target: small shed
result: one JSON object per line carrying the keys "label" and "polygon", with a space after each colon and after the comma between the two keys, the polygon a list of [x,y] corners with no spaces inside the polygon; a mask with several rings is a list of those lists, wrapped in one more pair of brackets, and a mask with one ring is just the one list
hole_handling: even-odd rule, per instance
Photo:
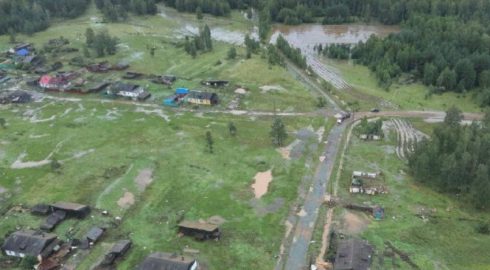
{"label": "small shed", "polygon": [[85,239],[89,240],[89,242],[93,244],[94,243],[98,241],[102,236],[104,233],[104,229],[94,226],[89,231],[84,237]]}
{"label": "small shed", "polygon": [[139,270],[197,270],[199,266],[197,261],[193,258],[170,253],[159,252],[153,253],[146,257],[143,262],[138,265],[136,269]]}
{"label": "small shed", "polygon": [[338,245],[336,256],[334,264],[334,270],[368,270],[370,266],[373,252],[373,248],[367,241],[358,239],[348,239],[350,240],[341,241]]}
{"label": "small shed", "polygon": [[220,239],[221,233],[219,226],[215,224],[207,223],[203,223],[194,221],[190,221],[184,220],[178,224],[179,232],[187,236],[191,236],[198,240]]}
{"label": "small shed", "polygon": [[105,266],[112,265],[116,259],[117,259],[124,256],[129,249],[131,248],[132,242],[131,240],[121,240],[114,244],[114,245],[110,251],[105,255],[104,259],[101,263],[102,266]]}
{"label": "small shed", "polygon": [[69,217],[84,218],[90,213],[90,208],[89,206],[76,203],[68,202],[58,202],[56,203],[50,205],[52,211],[61,210],[65,211]]}

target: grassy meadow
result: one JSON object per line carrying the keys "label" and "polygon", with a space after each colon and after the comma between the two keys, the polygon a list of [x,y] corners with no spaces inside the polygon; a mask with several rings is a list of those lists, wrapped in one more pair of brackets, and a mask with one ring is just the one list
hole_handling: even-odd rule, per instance
{"label": "grassy meadow", "polygon": [[[93,225],[108,227],[106,237],[85,257],[81,255],[68,261],[79,264],[79,269],[89,269],[114,240],[130,237],[134,242],[134,248],[117,269],[132,269],[150,252],[159,251],[180,252],[187,247],[199,250],[198,259],[206,269],[269,269],[273,267],[285,229],[283,225],[291,204],[297,196],[297,187],[305,172],[304,157],[294,161],[284,159],[271,145],[269,134],[272,118],[203,113],[179,113],[135,105],[83,100],[47,100],[20,106],[2,106],[0,112],[7,121],[7,125],[0,135],[1,173],[1,187],[8,190],[3,196],[1,211],[6,214],[0,221],[1,236],[18,228],[37,228],[43,221],[44,217],[36,217],[20,209],[11,208],[16,205],[32,206],[37,203],[48,203],[60,200],[84,203],[96,208],[86,220],[67,220],[54,230],[61,238],[80,237]],[[221,241],[197,242],[191,238],[178,238],[175,225],[183,218],[194,220],[206,219],[218,215],[226,221],[222,224],[223,236]],[[294,139],[293,131],[310,126],[316,130],[328,123],[326,119],[318,117],[283,118],[290,133],[288,143]],[[266,195],[256,201],[251,186],[255,173],[272,168],[273,180]],[[54,171],[49,164],[31,168],[12,168],[17,161],[28,162],[45,160],[53,152],[52,157],[61,162],[61,171]],[[205,131],[211,131],[214,141],[214,154],[206,152]],[[143,170],[151,172],[152,183],[142,187],[139,178]],[[228,125],[232,120],[239,131],[236,137],[229,136]],[[126,193],[131,193],[133,199],[121,204]],[[102,210],[109,210],[109,217],[101,215]],[[121,223],[113,221],[116,216],[123,218]]]}
{"label": "grassy meadow", "polygon": [[471,94],[464,94],[449,93],[428,95],[429,89],[425,86],[419,83],[402,84],[398,83],[393,84],[388,91],[379,86],[377,80],[372,72],[365,66],[354,64],[350,61],[341,61],[328,59],[324,61],[336,68],[340,73],[345,81],[353,87],[353,89],[337,91],[334,93],[347,102],[352,102],[359,101],[360,110],[365,111],[374,108],[378,108],[386,110],[446,110],[455,104],[462,110],[466,112],[480,112],[481,110],[476,103]]}

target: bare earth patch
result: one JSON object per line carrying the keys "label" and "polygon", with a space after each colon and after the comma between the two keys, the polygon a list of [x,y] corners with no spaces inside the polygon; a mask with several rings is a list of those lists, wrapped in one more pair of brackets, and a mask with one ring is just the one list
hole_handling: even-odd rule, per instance
{"label": "bare earth patch", "polygon": [[259,172],[255,175],[254,180],[255,178],[255,183],[251,185],[254,191],[255,197],[255,198],[259,199],[260,198],[267,193],[268,188],[269,184],[272,180],[272,171],[270,168],[270,170],[263,172]]}
{"label": "bare earth patch", "polygon": [[153,171],[153,170],[148,168],[146,169],[141,170],[135,179],[135,184],[136,182],[139,191],[141,192],[145,190],[148,185],[152,183],[153,179],[152,177]]}
{"label": "bare earth patch", "polygon": [[135,202],[135,197],[133,193],[129,192],[125,192],[123,196],[117,201],[118,206],[122,208],[127,209],[132,206]]}
{"label": "bare earth patch", "polygon": [[358,234],[365,230],[369,224],[370,222],[367,218],[356,213],[347,210],[343,216],[343,222],[344,226],[343,227],[346,233],[353,235]]}
{"label": "bare earth patch", "polygon": [[245,89],[241,88],[237,88],[234,92],[237,94],[242,94],[243,95],[247,93],[247,91]]}
{"label": "bare earth patch", "polygon": [[216,216],[213,216],[209,218],[208,218],[207,222],[213,224],[217,225],[221,225],[226,222],[226,221],[227,220],[222,217],[218,215],[214,215]]}
{"label": "bare earth patch", "polygon": [[7,192],[8,190],[5,188],[1,186],[0,187],[0,195]]}
{"label": "bare earth patch", "polygon": [[262,93],[266,93],[270,91],[283,91],[287,90],[283,87],[279,85],[266,85],[259,87],[260,88]]}

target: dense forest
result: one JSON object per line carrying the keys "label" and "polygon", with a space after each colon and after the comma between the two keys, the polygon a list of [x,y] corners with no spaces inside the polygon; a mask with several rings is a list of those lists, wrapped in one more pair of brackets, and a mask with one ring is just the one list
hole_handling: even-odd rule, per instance
{"label": "dense forest", "polygon": [[417,180],[423,183],[434,186],[444,192],[461,195],[463,198],[467,198],[476,207],[482,209],[490,209],[490,110],[486,115],[484,120],[481,125],[474,123],[470,125],[460,125],[462,116],[460,111],[453,107],[447,113],[444,123],[436,128],[430,140],[425,140],[417,144],[415,151],[409,159],[409,165],[411,172]]}
{"label": "dense forest", "polygon": [[2,0],[0,3],[0,34],[3,34],[19,32],[30,34],[46,29],[50,23],[50,18],[55,17],[63,17],[70,18],[75,17],[83,13],[90,2],[90,0]]}
{"label": "dense forest", "polygon": [[156,5],[157,1],[155,0],[94,0],[97,8],[103,13],[105,19],[112,21],[117,21],[126,19],[129,12],[139,15],[144,15],[148,14],[152,15],[156,14],[158,10]]}
{"label": "dense forest", "polygon": [[258,5],[259,0],[161,0],[165,5],[176,8],[179,11],[184,12],[197,12],[197,11],[214,15],[219,16],[227,16],[232,9],[244,9]]}

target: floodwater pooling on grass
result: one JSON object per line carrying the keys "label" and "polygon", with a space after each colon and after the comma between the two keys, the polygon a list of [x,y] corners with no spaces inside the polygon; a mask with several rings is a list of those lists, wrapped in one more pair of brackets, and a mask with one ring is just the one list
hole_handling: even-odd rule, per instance
{"label": "floodwater pooling on grass", "polygon": [[268,187],[273,178],[272,175],[272,171],[271,169],[264,172],[258,172],[255,176],[254,178],[255,182],[252,186],[253,190],[254,190],[255,198],[259,199],[260,198],[267,193],[268,189]]}

